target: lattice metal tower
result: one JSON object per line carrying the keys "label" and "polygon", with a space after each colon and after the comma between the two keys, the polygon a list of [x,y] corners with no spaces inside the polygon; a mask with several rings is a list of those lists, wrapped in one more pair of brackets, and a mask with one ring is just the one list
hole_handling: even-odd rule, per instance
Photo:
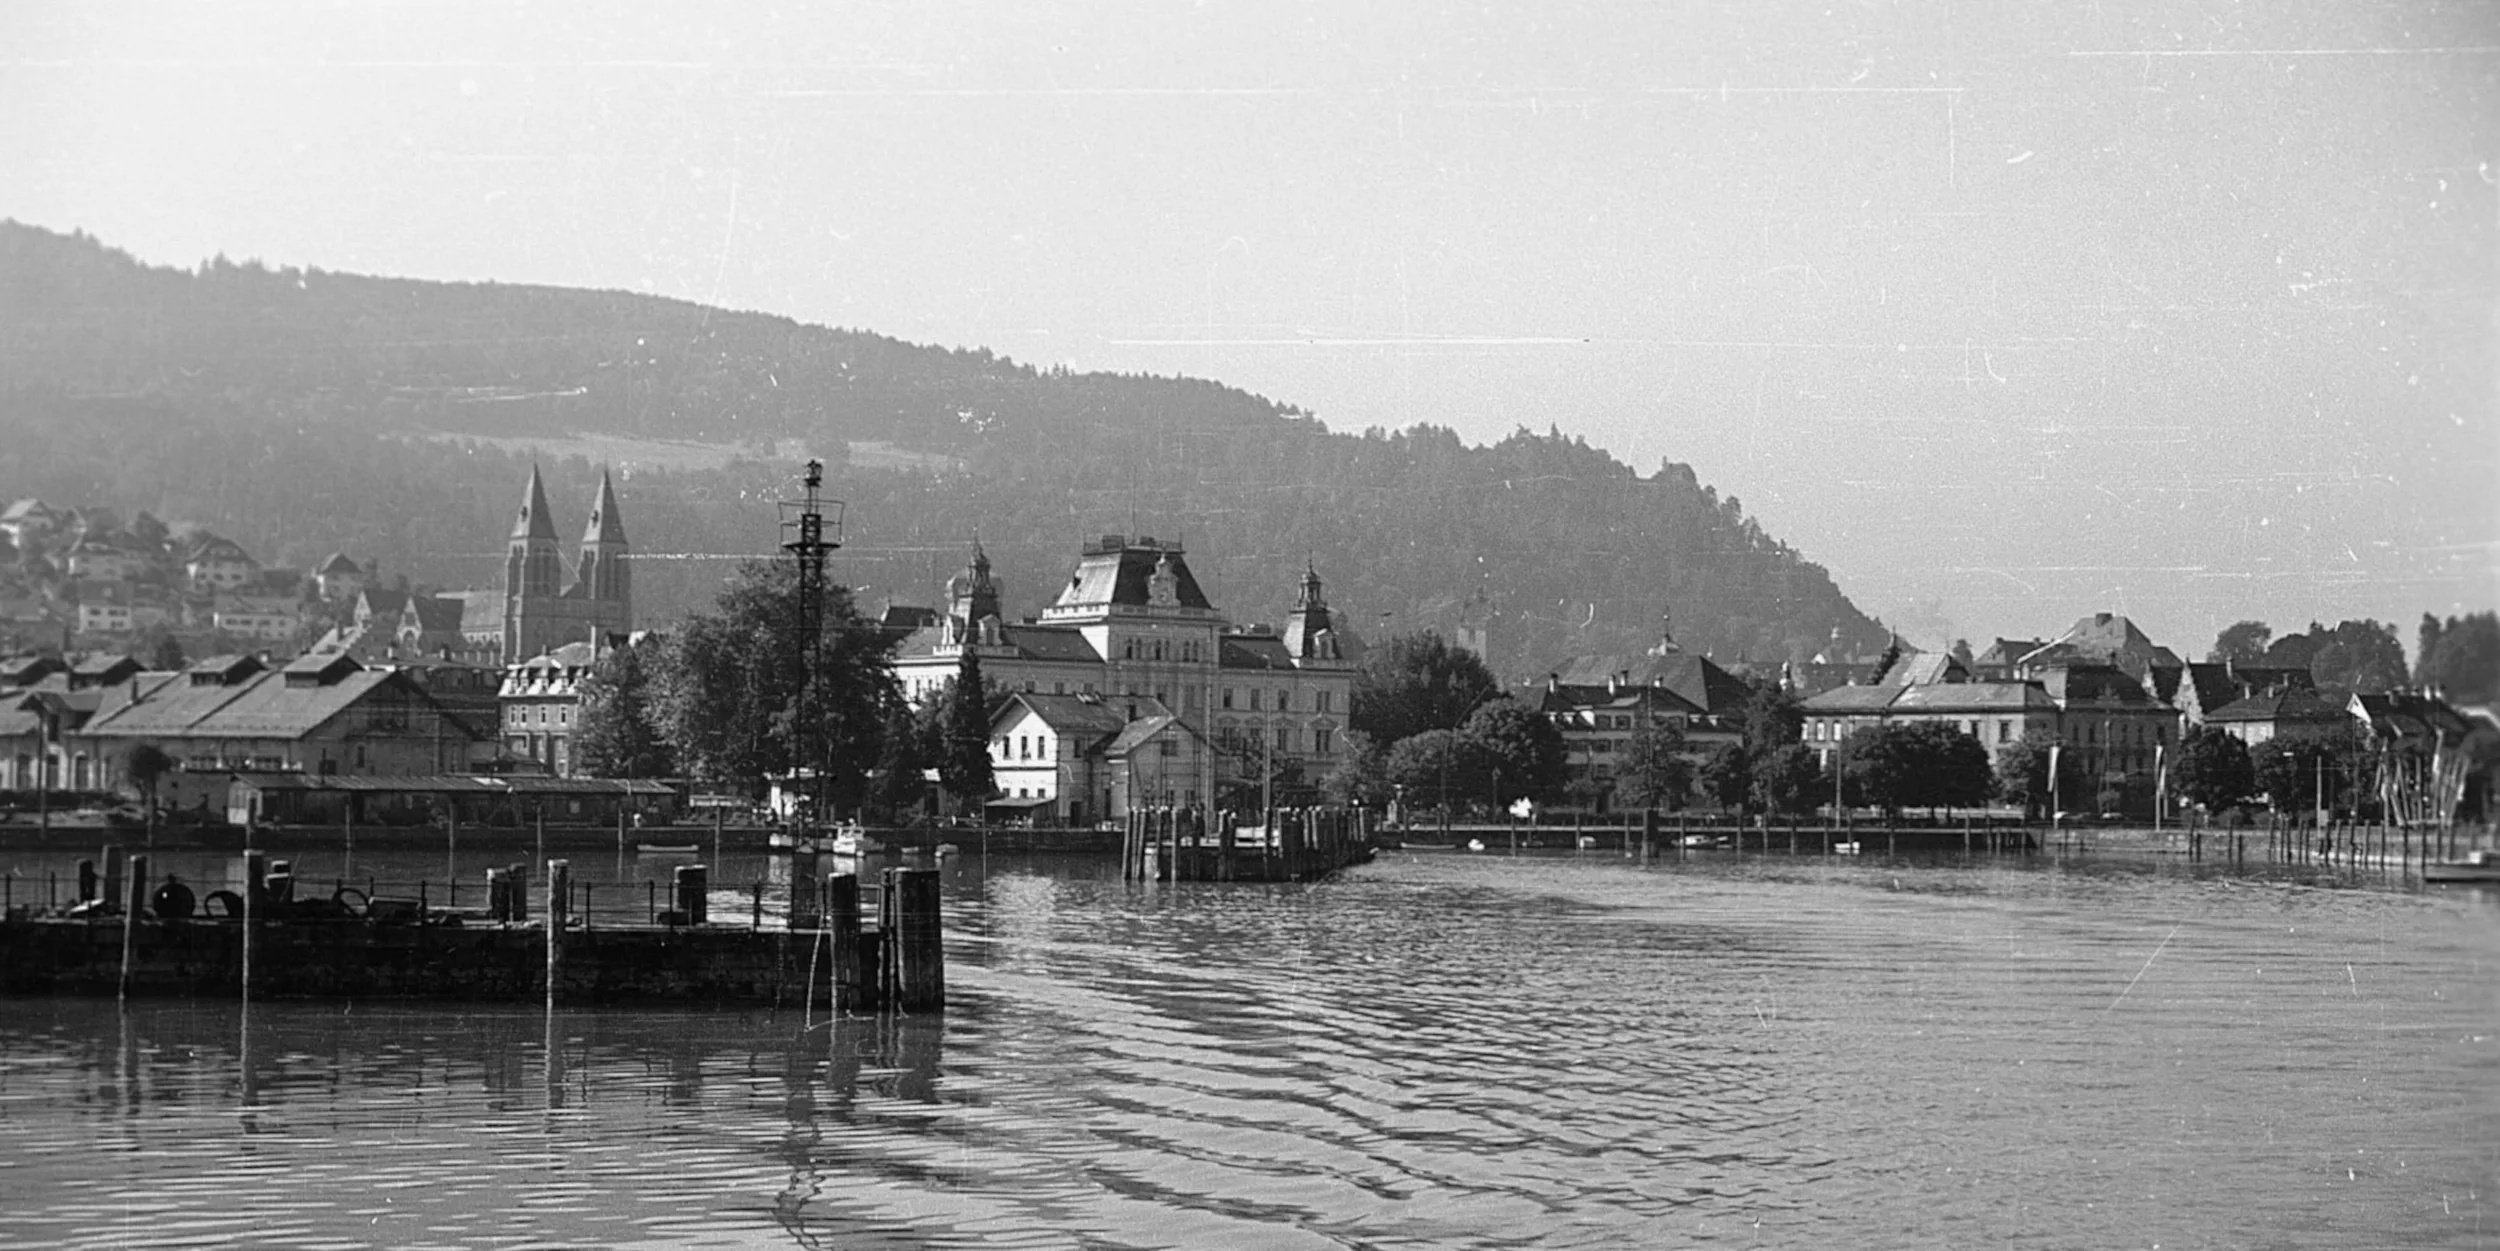
{"label": "lattice metal tower", "polygon": [[816,687],[821,675],[825,627],[825,564],[827,554],[841,546],[842,502],[822,498],[823,465],[812,458],[805,466],[802,499],[780,502],[782,546],[796,561],[795,662],[800,679],[798,703],[793,728],[792,785],[809,800],[805,822],[821,822],[824,816],[830,744],[817,720],[823,697]]}

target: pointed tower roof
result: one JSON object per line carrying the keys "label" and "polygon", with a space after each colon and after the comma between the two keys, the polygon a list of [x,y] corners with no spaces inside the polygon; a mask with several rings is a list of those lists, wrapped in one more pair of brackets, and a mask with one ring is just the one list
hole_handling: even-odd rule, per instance
{"label": "pointed tower roof", "polygon": [[584,544],[625,543],[626,539],[618,510],[611,473],[603,468],[601,481],[596,494],[583,539]]}
{"label": "pointed tower roof", "polygon": [[533,464],[522,504],[510,535],[512,539],[537,539],[556,540],[557,536],[539,469]]}

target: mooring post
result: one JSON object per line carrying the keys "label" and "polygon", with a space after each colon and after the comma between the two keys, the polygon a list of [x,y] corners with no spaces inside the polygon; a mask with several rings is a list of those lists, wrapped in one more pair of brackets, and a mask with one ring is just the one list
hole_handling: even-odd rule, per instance
{"label": "mooring post", "polygon": [[699,926],[708,921],[708,865],[686,865],[677,867],[674,871],[677,900],[676,910],[687,926]]}
{"label": "mooring post", "polygon": [[252,984],[254,933],[260,908],[266,862],[262,851],[247,849],[243,853],[243,873],[240,976],[240,989],[243,1000],[247,1003]]}
{"label": "mooring post", "polygon": [[837,1011],[860,1010],[870,1006],[868,988],[873,982],[864,968],[859,880],[854,873],[837,873],[825,879],[826,925],[831,937],[834,989],[832,1008]]}
{"label": "mooring post", "polygon": [[96,897],[106,908],[118,907],[124,896],[124,849],[117,844],[102,848],[102,869],[101,892]]}
{"label": "mooring post", "polygon": [[344,842],[344,863],[341,876],[352,876],[354,862],[355,810],[355,796],[350,792],[343,806]]}
{"label": "mooring post", "polygon": [[894,954],[888,966],[894,970],[894,1006],[904,1011],[935,1011],[944,1006],[943,948],[938,873],[929,869],[887,869],[885,881],[893,923],[884,939]]}
{"label": "mooring post", "polygon": [[568,861],[563,859],[546,861],[547,875],[546,912],[546,994],[548,1007],[552,1009],[557,1003],[562,976],[563,935],[568,911],[570,883]]}
{"label": "mooring post", "polygon": [[96,860],[89,858],[82,858],[77,863],[77,894],[74,902],[81,904],[86,903],[97,898],[100,879],[98,874]]}
{"label": "mooring post", "polygon": [[149,876],[149,857],[144,854],[132,856],[128,892],[122,901],[124,912],[124,925],[122,955],[117,997],[123,1001],[127,999],[133,970],[138,919],[146,904]]}

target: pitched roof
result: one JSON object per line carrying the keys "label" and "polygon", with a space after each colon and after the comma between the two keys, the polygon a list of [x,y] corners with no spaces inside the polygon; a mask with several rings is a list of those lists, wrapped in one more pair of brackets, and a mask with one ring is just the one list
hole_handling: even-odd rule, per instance
{"label": "pitched roof", "polygon": [[1604,688],[1613,677],[1618,684],[1653,685],[1672,692],[1706,715],[1723,715],[1734,711],[1751,696],[1751,687],[1707,658],[1687,652],[1658,653],[1653,651],[1634,654],[1598,654],[1570,658],[1553,675],[1561,685]]}
{"label": "pitched roof", "polygon": [[2343,720],[2349,715],[2346,709],[2305,688],[2290,689],[2247,697],[2206,713],[2207,722],[2251,723],[2256,722],[2330,723]]}
{"label": "pitched roof", "polygon": [[141,699],[100,714],[85,729],[91,735],[120,737],[301,739],[307,737],[361,701],[400,699],[432,705],[433,700],[405,676],[390,671],[358,669],[326,682],[290,683],[285,672],[262,672],[233,685],[193,685],[169,680],[142,694]]}
{"label": "pitched roof", "polygon": [[1887,685],[1919,685],[1963,682],[1970,677],[1969,669],[1957,658],[1947,652],[1905,652],[1879,681]]}
{"label": "pitched roof", "polygon": [[314,572],[315,576],[361,576],[365,571],[342,552],[334,552],[315,567]]}
{"label": "pitched roof", "polygon": [[1806,699],[1801,706],[1808,715],[1840,715],[1877,713],[1887,708],[1909,688],[1893,686],[1847,685],[1833,688]]}
{"label": "pitched roof", "polygon": [[2057,706],[2040,684],[2033,682],[1982,681],[1978,682],[1925,684],[1905,687],[1889,709],[1896,712],[1953,713],[1986,713],[2055,711]]}
{"label": "pitched roof", "polygon": [[417,617],[419,628],[427,632],[456,632],[462,628],[466,601],[459,597],[424,595],[410,597],[409,603]]}
{"label": "pitched roof", "polygon": [[1290,670],[1296,668],[1294,655],[1281,637],[1272,634],[1228,633],[1218,637],[1218,659],[1220,668],[1255,670]]}
{"label": "pitched roof", "polygon": [[1195,733],[1176,716],[1167,712],[1158,712],[1129,722],[1101,749],[1103,755],[1114,757],[1127,754],[1168,730],[1176,728],[1185,735]]}
{"label": "pitched roof", "polygon": [[2080,702],[2150,707],[2155,703],[2136,680],[2120,669],[2100,664],[2055,665],[2043,671],[2038,679],[2051,697],[2063,708]]}
{"label": "pitched roof", "polygon": [[1090,736],[1097,741],[1117,734],[1127,720],[1122,711],[1106,705],[1099,697],[1028,692],[1012,692],[990,718],[993,728],[1007,720],[1020,705],[1056,732],[1079,736]]}

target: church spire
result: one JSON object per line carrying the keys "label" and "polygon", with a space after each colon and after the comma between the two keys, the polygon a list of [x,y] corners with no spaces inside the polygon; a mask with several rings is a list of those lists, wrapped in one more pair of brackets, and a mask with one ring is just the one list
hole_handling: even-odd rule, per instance
{"label": "church spire", "polygon": [[618,510],[611,472],[603,469],[601,481],[594,500],[583,539],[584,545],[621,544],[627,541]]}
{"label": "church spire", "polygon": [[521,506],[510,536],[514,540],[543,540],[553,541],[558,539],[538,465],[533,463]]}

